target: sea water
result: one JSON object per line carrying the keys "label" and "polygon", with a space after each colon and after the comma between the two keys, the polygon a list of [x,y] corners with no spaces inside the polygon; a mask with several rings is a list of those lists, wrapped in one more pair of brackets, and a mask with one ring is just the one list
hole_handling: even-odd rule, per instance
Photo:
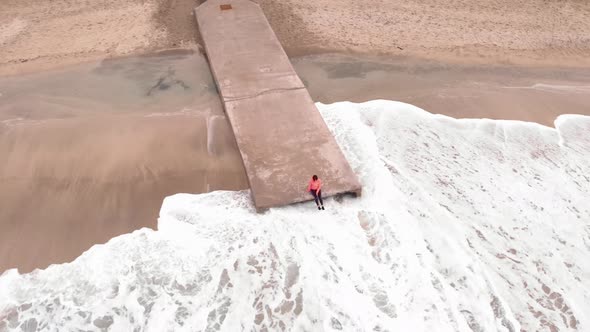
{"label": "sea water", "polygon": [[486,120],[460,120],[432,114],[411,105],[392,101],[377,100],[360,104],[346,102],[317,106],[363,185],[363,196],[326,199],[326,211],[318,211],[312,202],[255,213],[248,191],[219,191],[198,195],[178,194],[164,199],[156,232],[145,228],[110,240],[107,244],[94,246],[74,261],[23,275],[12,269],[0,276],[0,331],[63,331],[86,330],[135,331],[288,331],[484,331],[589,330],[590,326],[590,117],[567,115],[558,117],[553,128],[525,122]]}

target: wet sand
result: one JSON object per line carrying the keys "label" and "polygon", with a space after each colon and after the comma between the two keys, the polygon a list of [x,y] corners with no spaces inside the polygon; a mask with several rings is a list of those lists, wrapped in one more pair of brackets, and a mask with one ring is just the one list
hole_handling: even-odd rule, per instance
{"label": "wet sand", "polygon": [[3,161],[0,165],[0,270],[16,267],[25,272],[51,264],[71,261],[94,244],[104,243],[113,237],[144,227],[155,228],[160,207],[165,196],[177,193],[198,193],[216,190],[239,190],[247,188],[247,181],[233,135],[223,112],[205,60],[199,54],[183,53],[107,61],[93,66],[85,65],[59,72],[3,79],[0,83],[0,153]]}

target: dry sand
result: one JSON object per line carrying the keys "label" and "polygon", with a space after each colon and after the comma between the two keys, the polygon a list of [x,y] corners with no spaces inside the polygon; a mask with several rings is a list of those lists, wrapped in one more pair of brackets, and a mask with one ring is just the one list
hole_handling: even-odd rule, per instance
{"label": "dry sand", "polygon": [[333,55],[316,55],[297,58],[292,61],[299,75],[305,83],[313,99],[323,103],[331,103],[341,101],[361,102],[378,99],[394,100],[410,103],[433,113],[443,114],[457,118],[484,118],[529,121],[552,127],[556,118],[561,114],[581,114],[590,115],[590,68],[536,68],[493,65],[449,65],[444,63],[404,58]]}
{"label": "dry sand", "polygon": [[[378,0],[369,2],[346,0],[255,0],[262,6],[278,36],[290,55],[300,55],[324,51],[357,52],[371,54],[406,55],[460,62],[536,64],[590,66],[590,2],[582,0],[549,1],[541,0],[451,0],[447,1],[427,0],[394,1]],[[76,62],[150,51],[163,48],[197,46],[199,39],[192,10],[201,0],[104,0],[88,1],[66,0],[43,1],[27,0],[2,0],[0,7],[0,74],[14,74],[59,66]]]}
{"label": "dry sand", "polygon": [[0,6],[0,74],[16,74],[58,67],[83,61],[89,61],[131,54],[143,53],[159,49],[175,47],[189,47],[195,44],[198,35],[192,15],[192,10],[196,2],[192,0],[103,0],[89,1],[67,0],[37,1],[33,0],[2,0]]}
{"label": "dry sand", "polygon": [[284,45],[295,54],[306,54],[311,50],[341,50],[371,54],[403,55],[457,62],[534,64],[543,65],[590,65],[590,2],[581,0],[548,1],[544,0],[413,0],[405,1],[377,0],[368,2],[351,0],[291,0],[285,1],[259,0]]}

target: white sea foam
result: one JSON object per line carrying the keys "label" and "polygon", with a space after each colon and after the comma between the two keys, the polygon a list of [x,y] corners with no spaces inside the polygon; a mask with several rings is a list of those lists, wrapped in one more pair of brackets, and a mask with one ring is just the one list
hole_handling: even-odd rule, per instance
{"label": "white sea foam", "polygon": [[327,199],[327,211],[317,211],[311,202],[255,214],[247,192],[217,192],[201,195],[178,194],[164,199],[157,231],[143,229],[94,247],[70,264],[54,265],[45,270],[22,275],[11,269],[0,277],[0,330],[56,330],[169,331],[333,330],[356,331],[483,331],[590,330],[590,128],[590,117],[560,116],[555,129],[521,121],[459,120],[428,113],[410,105],[387,101],[374,101],[362,104],[344,103],[317,105],[364,186],[362,198]]}
{"label": "white sea foam", "polygon": [[182,116],[193,117],[202,116],[204,112],[199,110],[195,110],[188,108],[183,108],[182,110],[174,112],[157,112],[148,114],[143,117],[171,117]]}
{"label": "white sea foam", "polygon": [[20,117],[16,117],[18,118],[13,118],[0,121],[0,124],[4,125],[8,127],[13,127],[23,125],[36,125],[41,124],[45,122],[45,120],[33,120],[27,119]]}
{"label": "white sea foam", "polygon": [[508,86],[503,88],[514,89],[527,89],[538,90],[546,92],[561,93],[579,93],[586,94],[590,93],[590,85],[561,85],[551,84],[537,83],[530,86]]}

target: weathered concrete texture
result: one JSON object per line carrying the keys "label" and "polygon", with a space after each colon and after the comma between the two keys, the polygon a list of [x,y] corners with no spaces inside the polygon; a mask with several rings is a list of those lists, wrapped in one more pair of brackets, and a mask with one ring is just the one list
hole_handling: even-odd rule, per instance
{"label": "weathered concrete texture", "polygon": [[[194,10],[214,77],[216,81],[242,157],[249,181],[254,202],[258,210],[313,199],[306,191],[308,182],[312,174],[317,174],[324,182],[323,197],[348,192],[360,194],[361,185],[315,106],[305,87],[295,72],[288,58],[259,6],[247,0],[209,0]],[[221,6],[230,4],[232,9],[222,10]]]}

